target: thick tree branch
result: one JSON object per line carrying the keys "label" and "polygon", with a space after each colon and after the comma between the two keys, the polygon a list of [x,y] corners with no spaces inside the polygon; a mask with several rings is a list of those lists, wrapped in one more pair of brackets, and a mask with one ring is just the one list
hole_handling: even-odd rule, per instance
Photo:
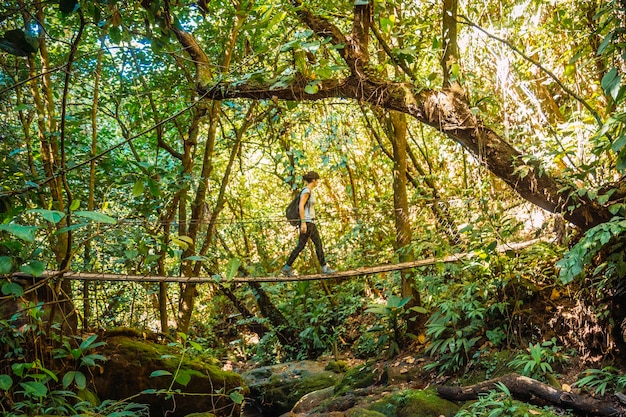
{"label": "thick tree branch", "polygon": [[369,73],[362,70],[367,61],[364,42],[369,28],[369,19],[362,6],[355,6],[355,25],[350,36],[344,37],[338,29],[325,19],[315,16],[301,5],[298,0],[294,0],[299,18],[320,36],[329,37],[334,44],[345,43],[346,47],[339,50],[353,74],[345,79],[316,80],[318,91],[313,94],[305,92],[305,86],[314,80],[302,76],[296,77],[288,87],[275,89],[271,85],[222,83],[215,85],[198,85],[199,93],[207,98],[218,100],[236,98],[308,101],[333,97],[351,99],[407,114],[445,134],[460,144],[493,173],[512,187],[523,198],[551,212],[562,214],[567,220],[584,230],[609,220],[612,216],[607,207],[590,200],[585,196],[579,197],[574,186],[562,180],[549,175],[532,155],[524,155],[491,129],[483,125],[482,121],[473,114],[463,94],[454,87],[437,91],[418,88],[408,83],[397,83],[375,79]]}

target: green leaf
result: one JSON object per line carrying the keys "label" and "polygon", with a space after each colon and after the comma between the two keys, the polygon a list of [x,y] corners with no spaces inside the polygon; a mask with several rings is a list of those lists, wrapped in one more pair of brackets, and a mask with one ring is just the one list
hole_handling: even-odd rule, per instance
{"label": "green leaf", "polygon": [[2,294],[6,295],[10,295],[15,297],[19,297],[23,295],[23,290],[22,286],[16,283],[10,282],[6,282],[2,285],[1,290]]}
{"label": "green leaf", "polygon": [[312,82],[314,83],[310,83],[305,86],[305,92],[309,94],[315,94],[319,91],[319,87],[317,82]]}
{"label": "green leaf", "polygon": [[10,273],[12,269],[12,260],[10,257],[6,256],[0,256],[0,275],[2,275]]}
{"label": "green leaf", "polygon": [[228,280],[232,279],[236,275],[239,268],[241,264],[241,261],[237,258],[231,258],[228,263],[226,267],[226,277]]}
{"label": "green leaf", "polygon": [[185,258],[182,260],[197,261],[207,261],[208,259],[209,258],[199,255],[193,255]]}
{"label": "green leaf", "polygon": [[79,199],[74,199],[76,200],[73,200],[71,205],[70,206],[70,211],[74,211],[78,209],[80,207],[80,203],[81,203]]}
{"label": "green leaf", "polygon": [[85,218],[92,220],[96,222],[108,224],[117,224],[117,220],[105,214],[93,211],[77,211],[73,213],[77,216]]}
{"label": "green leaf", "polygon": [[1,374],[0,377],[0,390],[7,391],[11,388],[13,383],[12,379],[9,375],[5,374]]}
{"label": "green leaf", "polygon": [[235,391],[231,393],[230,392],[229,398],[236,404],[242,404],[245,398],[244,397],[239,391]]}
{"label": "green leaf", "polygon": [[151,373],[150,377],[169,376],[173,375],[172,374],[172,373],[166,370],[156,370]]}
{"label": "green leaf", "polygon": [[69,371],[63,376],[62,381],[63,388],[66,389],[71,385],[75,378],[75,375],[76,371]]}
{"label": "green leaf", "polygon": [[275,26],[280,22],[282,22],[285,18],[287,14],[284,10],[274,15],[271,20],[267,23],[267,25],[266,29],[271,29]]}
{"label": "green leaf", "polygon": [[46,220],[52,223],[56,224],[65,217],[65,213],[57,210],[34,209],[32,209],[27,211],[27,213],[34,213],[39,214]]}
{"label": "green leaf", "polygon": [[626,135],[622,135],[613,142],[612,146],[612,150],[615,152],[619,152],[626,144]]}
{"label": "green leaf", "polygon": [[0,224],[0,230],[3,230],[26,242],[34,242],[35,238],[35,234],[38,228],[39,227],[33,226],[25,226],[17,224],[11,223],[9,224]]}
{"label": "green leaf", "polygon": [[145,189],[145,186],[143,181],[141,180],[137,180],[134,185],[132,189],[132,194],[134,197],[138,197],[142,195]]}
{"label": "green leaf", "polygon": [[621,80],[621,76],[618,72],[616,68],[612,67],[603,77],[601,81],[601,85],[606,94],[611,96],[613,99],[617,99],[619,93]]}
{"label": "green leaf", "polygon": [[189,341],[190,346],[193,347],[196,351],[201,352],[205,349],[198,343],[193,341]]}
{"label": "green leaf", "polygon": [[179,373],[176,378],[175,381],[181,385],[185,386],[189,383],[191,379],[191,375],[188,371],[184,370],[180,370]]}
{"label": "green leaf", "polygon": [[46,396],[48,391],[46,385],[39,382],[32,381],[24,382],[19,384],[25,391],[26,395],[31,396],[37,398],[42,398]]}
{"label": "green leaf", "polygon": [[41,276],[45,270],[46,265],[42,262],[37,260],[32,260],[27,263],[20,266],[20,271],[27,274],[37,277]]}
{"label": "green leaf", "polygon": [[76,385],[79,390],[82,390],[86,388],[86,379],[85,375],[81,372],[76,370],[75,375],[75,379]]}

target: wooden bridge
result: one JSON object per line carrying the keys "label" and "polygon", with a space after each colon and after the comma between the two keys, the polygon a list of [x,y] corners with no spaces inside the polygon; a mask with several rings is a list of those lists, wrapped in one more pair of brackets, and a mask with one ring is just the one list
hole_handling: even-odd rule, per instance
{"label": "wooden bridge", "polygon": [[[237,277],[227,280],[221,276],[220,281],[245,283],[246,282],[274,282],[305,281],[355,277],[425,266],[440,263],[450,263],[472,258],[477,253],[473,252],[466,252],[448,256],[443,258],[428,258],[414,261],[374,266],[341,271],[331,274],[317,274],[288,277],[287,276]],[[86,272],[60,271],[45,271],[42,277],[47,278],[58,277],[62,275],[64,279],[90,281],[112,281],[135,282],[164,282],[197,283],[215,282],[216,278],[212,276],[182,277],[178,276],[132,275]],[[539,242],[549,242],[545,237],[523,242],[499,245],[495,248],[496,252],[516,251],[533,245]],[[19,277],[28,275],[21,273],[16,273],[12,276]]]}

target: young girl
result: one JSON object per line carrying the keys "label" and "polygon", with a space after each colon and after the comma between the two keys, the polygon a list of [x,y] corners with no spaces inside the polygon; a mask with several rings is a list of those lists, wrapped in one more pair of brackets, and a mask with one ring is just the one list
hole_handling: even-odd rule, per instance
{"label": "young girl", "polygon": [[306,185],[301,192],[300,196],[299,209],[300,221],[298,243],[291,253],[286,263],[283,267],[281,271],[285,276],[294,276],[293,264],[300,253],[305,247],[309,239],[313,241],[316,253],[324,274],[331,274],[336,272],[330,268],[326,262],[323,248],[319,232],[314,222],[315,218],[315,197],[312,192],[317,185],[320,178],[319,174],[314,171],[310,171],[303,176]]}

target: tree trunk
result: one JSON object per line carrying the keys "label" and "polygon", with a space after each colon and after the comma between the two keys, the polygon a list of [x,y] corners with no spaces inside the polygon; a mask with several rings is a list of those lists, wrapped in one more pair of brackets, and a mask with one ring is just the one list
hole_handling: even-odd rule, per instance
{"label": "tree trunk", "polygon": [[442,27],[443,51],[441,61],[443,72],[443,85],[446,87],[450,87],[454,81],[454,78],[452,73],[453,65],[458,64],[459,58],[459,53],[457,41],[457,16],[458,0],[443,0]]}
{"label": "tree trunk", "polygon": [[610,403],[589,397],[585,397],[569,392],[565,392],[546,384],[530,378],[516,374],[509,374],[499,378],[482,382],[471,386],[461,387],[437,386],[437,394],[443,398],[454,401],[465,401],[478,399],[479,395],[498,390],[498,383],[504,384],[514,398],[524,401],[536,403],[542,405],[548,404],[574,410],[575,412],[589,415],[602,416],[617,416],[624,415],[626,409],[614,405]]}
{"label": "tree trunk", "polygon": [[[389,136],[392,142],[394,167],[393,178],[394,204],[394,213],[396,233],[396,249],[399,253],[399,262],[409,262],[414,259],[412,251],[409,247],[412,241],[412,230],[409,218],[409,209],[407,191],[407,124],[406,115],[392,111],[389,116],[390,122]],[[411,297],[410,301],[406,304],[406,308],[416,307],[421,304],[420,294],[414,286],[411,277],[411,269],[400,270],[401,280],[401,297]],[[413,311],[408,315],[407,332],[415,335],[420,332],[422,323],[417,320],[418,313]]]}

